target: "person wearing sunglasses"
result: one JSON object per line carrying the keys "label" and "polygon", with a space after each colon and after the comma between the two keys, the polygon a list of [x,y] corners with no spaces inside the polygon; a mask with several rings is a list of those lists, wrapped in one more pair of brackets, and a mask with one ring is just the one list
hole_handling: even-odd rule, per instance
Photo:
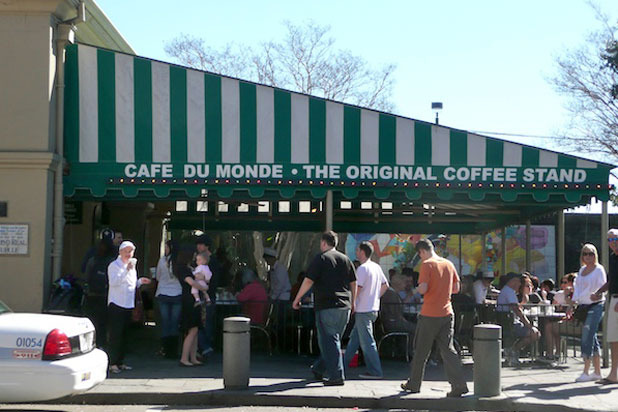
{"label": "person wearing sunglasses", "polygon": [[[581,315],[581,320],[585,319],[583,323],[581,342],[581,351],[584,361],[584,369],[582,374],[577,378],[576,382],[596,381],[601,379],[600,360],[600,345],[597,333],[603,316],[604,302],[603,294],[599,299],[592,300],[592,295],[607,282],[607,278],[604,267],[599,264],[597,250],[594,245],[588,243],[583,245],[580,256],[581,267],[574,283],[572,302],[578,304],[577,310]],[[592,361],[594,372],[590,374],[590,367]]]}
{"label": "person wearing sunglasses", "polygon": [[607,282],[594,293],[590,298],[594,301],[599,301],[602,297],[604,292],[609,291],[609,296],[610,302],[608,308],[607,331],[605,332],[607,336],[607,341],[610,345],[611,351],[611,370],[607,377],[596,382],[602,384],[618,384],[618,229],[614,228],[609,230],[607,234],[608,244],[611,251],[609,258],[609,262]]}

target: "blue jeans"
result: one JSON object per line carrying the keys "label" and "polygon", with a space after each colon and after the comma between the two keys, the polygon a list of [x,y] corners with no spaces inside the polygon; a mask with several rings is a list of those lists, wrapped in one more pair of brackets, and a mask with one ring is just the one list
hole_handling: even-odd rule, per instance
{"label": "blue jeans", "polygon": [[157,298],[161,319],[161,338],[176,336],[179,336],[179,324],[181,312],[181,296],[173,296],[159,295]]}
{"label": "blue jeans", "polygon": [[586,319],[582,328],[581,347],[582,356],[585,358],[589,358],[595,355],[600,355],[600,345],[597,334],[601,320],[603,316],[603,311],[604,307],[603,303],[599,303],[590,307]]}
{"label": "blue jeans", "polygon": [[350,316],[350,310],[346,308],[334,308],[330,309],[324,309],[316,311],[316,324],[318,339],[318,343],[320,350],[320,356],[312,366],[313,371],[326,376],[331,380],[335,380],[344,379],[344,371],[341,353],[341,339]]}
{"label": "blue jeans", "polygon": [[346,348],[344,360],[344,365],[347,367],[359,347],[362,349],[368,373],[374,376],[382,376],[383,373],[376,343],[373,334],[373,324],[378,316],[378,312],[370,312],[358,313],[355,313],[355,325],[350,335],[350,339]]}

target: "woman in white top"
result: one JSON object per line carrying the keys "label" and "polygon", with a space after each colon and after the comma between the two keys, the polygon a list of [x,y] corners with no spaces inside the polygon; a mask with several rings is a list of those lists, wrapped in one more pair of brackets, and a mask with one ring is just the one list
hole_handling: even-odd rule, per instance
{"label": "woman in white top", "polygon": [[[582,266],[574,283],[574,289],[572,301],[578,303],[579,307],[587,311],[585,321],[582,329],[581,346],[581,352],[584,359],[584,372],[575,380],[578,382],[595,381],[601,379],[600,362],[600,346],[597,333],[603,315],[604,301],[604,297],[596,301],[591,300],[591,296],[606,283],[606,273],[602,265],[598,264],[598,254],[594,245],[590,244],[585,244],[582,248],[580,257]],[[589,374],[591,360],[594,367],[594,374]]]}
{"label": "woman in white top", "polygon": [[161,332],[161,355],[174,359],[178,357],[178,345],[180,332],[179,328],[182,303],[182,288],[179,280],[172,272],[172,266],[173,258],[176,253],[176,244],[171,240],[166,242],[165,247],[165,255],[161,257],[157,265],[155,277],[158,283],[155,295],[157,300],[161,323],[160,334]]}

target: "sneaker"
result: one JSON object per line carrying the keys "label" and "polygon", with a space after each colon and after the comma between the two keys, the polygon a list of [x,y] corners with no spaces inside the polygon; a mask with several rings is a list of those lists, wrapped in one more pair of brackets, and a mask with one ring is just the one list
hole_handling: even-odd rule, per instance
{"label": "sneaker", "polygon": [[206,358],[207,357],[214,352],[214,349],[210,347],[205,349],[201,352],[202,357]]}
{"label": "sneaker", "polygon": [[364,379],[382,379],[383,377],[384,376],[375,375],[367,373],[362,373],[364,374],[359,374],[359,378]]}
{"label": "sneaker", "polygon": [[323,381],[323,385],[326,386],[344,386],[345,382],[343,379],[328,379]]}
{"label": "sneaker", "polygon": [[121,369],[116,365],[111,365],[109,368],[109,372],[116,374],[117,374],[121,373]]}
{"label": "sneaker", "polygon": [[119,368],[122,370],[126,370],[126,371],[134,369],[132,367],[125,364],[121,364],[120,366],[119,364]]}
{"label": "sneaker", "polygon": [[590,373],[591,380],[598,381],[602,379],[602,376],[600,374],[592,373],[591,375]]}
{"label": "sneaker", "polygon": [[580,376],[575,379],[575,382],[587,382],[597,380],[599,379],[592,376],[598,376],[596,375],[590,375],[583,373]]}

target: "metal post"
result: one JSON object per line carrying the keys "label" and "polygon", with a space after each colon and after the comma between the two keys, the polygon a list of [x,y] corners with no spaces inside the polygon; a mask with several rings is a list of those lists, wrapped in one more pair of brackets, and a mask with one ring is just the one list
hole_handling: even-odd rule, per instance
{"label": "metal post", "polygon": [[501,326],[489,324],[474,325],[473,334],[474,343],[473,350],[474,369],[473,367],[474,391],[475,396],[484,397],[496,396],[500,395],[501,391]]}
{"label": "metal post", "polygon": [[480,269],[482,272],[486,272],[487,268],[486,249],[487,233],[483,232],[481,236],[481,265]]}
{"label": "metal post", "polygon": [[224,319],[223,330],[223,371],[224,387],[227,389],[244,389],[248,387],[250,375],[250,319],[245,317],[232,317]]}
{"label": "metal post", "polygon": [[507,267],[507,256],[506,239],[507,231],[505,226],[501,230],[501,254],[502,258],[501,263],[501,271],[500,275],[502,276],[506,275]]}
{"label": "metal post", "polygon": [[462,276],[463,266],[462,246],[462,236],[460,233],[459,238],[459,275]]}
{"label": "metal post", "polygon": [[556,235],[557,241],[557,267],[555,280],[557,281],[559,278],[565,274],[565,220],[564,211],[560,210],[557,215],[557,231]]}
{"label": "metal post", "polygon": [[325,210],[326,214],[325,230],[328,231],[333,230],[333,194],[332,190],[328,190],[326,194]]}
{"label": "metal post", "polygon": [[526,224],[525,235],[526,239],[525,264],[525,270],[529,272],[531,271],[531,222],[528,218],[528,220],[526,220]]}
{"label": "metal post", "polygon": [[[608,205],[608,201],[603,201],[602,204],[601,227],[601,263],[607,271],[609,267],[609,248],[607,234],[609,227]],[[602,346],[602,367],[609,367],[609,346],[607,340],[607,333],[603,333]],[[607,332],[607,322],[608,316],[604,316],[603,323],[603,330]],[[610,300],[608,297],[605,304],[605,313],[608,313]]]}

